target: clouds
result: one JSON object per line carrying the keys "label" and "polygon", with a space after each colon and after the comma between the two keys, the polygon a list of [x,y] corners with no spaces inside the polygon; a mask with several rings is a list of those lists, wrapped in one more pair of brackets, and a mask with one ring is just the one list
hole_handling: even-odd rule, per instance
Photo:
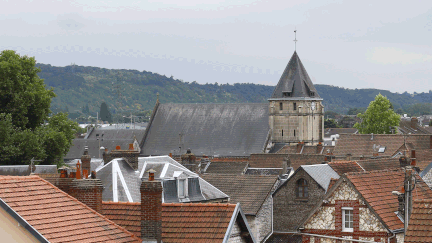
{"label": "clouds", "polygon": [[[69,65],[72,61],[78,65],[145,70],[174,76],[187,81],[196,81],[200,83],[223,83],[248,82],[275,85],[294,50],[294,28],[297,27],[297,51],[310,76],[316,78],[315,82],[353,88],[364,88],[368,87],[389,88],[393,91],[421,91],[418,86],[406,87],[405,82],[421,82],[432,87],[430,68],[432,51],[431,41],[432,1],[351,1],[333,0],[317,1],[299,0],[287,1],[265,0],[210,0],[206,1],[190,0],[179,1],[173,0],[158,1],[154,0],[92,1],[88,0],[66,1],[17,1],[0,2],[0,23],[2,27],[0,49],[15,49],[21,53],[36,56],[36,61],[56,65]],[[397,79],[393,73],[398,73]]]}
{"label": "clouds", "polygon": [[428,63],[432,65],[432,55],[420,53],[411,52],[404,50],[391,47],[376,47],[371,50],[367,53],[368,61],[379,64],[400,64],[404,65],[413,64],[424,63],[424,62]]}

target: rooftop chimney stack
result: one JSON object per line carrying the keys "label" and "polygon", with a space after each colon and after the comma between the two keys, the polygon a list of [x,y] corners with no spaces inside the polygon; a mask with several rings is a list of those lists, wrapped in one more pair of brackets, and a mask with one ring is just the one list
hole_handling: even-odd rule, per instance
{"label": "rooftop chimney stack", "polygon": [[162,243],[162,218],[161,214],[162,208],[162,194],[163,190],[161,182],[154,180],[154,171],[149,170],[149,180],[142,180],[140,189],[141,195],[141,237],[144,242],[153,242]]}
{"label": "rooftop chimney stack", "polygon": [[416,129],[417,127],[418,121],[417,117],[412,117],[411,120],[411,124],[410,122],[411,128]]}
{"label": "rooftop chimney stack", "polygon": [[88,176],[91,170],[91,158],[88,153],[88,146],[85,146],[84,154],[81,156],[82,170],[83,174],[83,178],[85,179],[88,178],[84,175],[86,175]]}
{"label": "rooftop chimney stack", "polygon": [[317,154],[321,154],[322,150],[323,150],[323,146],[321,142],[319,142],[317,146]]}
{"label": "rooftop chimney stack", "polygon": [[102,193],[103,187],[102,182],[98,179],[76,179],[71,182],[70,191],[70,195],[74,197],[81,202],[85,204],[89,207],[100,213],[102,212]]}

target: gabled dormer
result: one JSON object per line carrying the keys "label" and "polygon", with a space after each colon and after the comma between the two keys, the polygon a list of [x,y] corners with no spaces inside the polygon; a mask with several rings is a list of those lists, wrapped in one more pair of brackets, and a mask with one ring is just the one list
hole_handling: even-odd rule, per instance
{"label": "gabled dormer", "polygon": [[186,174],[182,171],[175,171],[173,176],[176,181],[177,189],[177,194],[179,199],[189,198],[188,197],[188,175]]}

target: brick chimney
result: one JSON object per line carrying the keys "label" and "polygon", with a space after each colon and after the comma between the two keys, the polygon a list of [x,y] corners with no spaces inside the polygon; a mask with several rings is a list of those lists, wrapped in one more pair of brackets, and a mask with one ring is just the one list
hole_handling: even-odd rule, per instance
{"label": "brick chimney", "polygon": [[321,142],[320,141],[317,145],[317,152],[315,153],[320,154],[323,148],[323,146]]}
{"label": "brick chimney", "polygon": [[103,186],[100,179],[76,179],[71,182],[70,191],[70,195],[74,197],[81,202],[85,204],[96,211],[100,213],[102,212],[102,194]]}
{"label": "brick chimney", "polygon": [[[127,160],[127,161],[135,171],[138,170],[138,161],[139,153],[141,153],[137,150],[134,150],[133,145],[134,144],[130,144],[129,147],[131,149],[127,150],[121,150],[120,146],[118,146],[117,145],[116,150],[112,150],[106,157],[110,160],[117,158],[123,158]],[[108,163],[110,161],[107,161],[104,163]]]}
{"label": "brick chimney", "polygon": [[191,152],[191,149],[187,149],[187,150],[186,154],[181,155],[181,158],[182,164],[195,164],[196,160],[196,156]]}
{"label": "brick chimney", "polygon": [[160,181],[154,181],[154,170],[150,170],[148,180],[143,179],[141,185],[140,189],[141,195],[141,239],[145,242],[153,242],[162,243],[162,218],[161,214],[162,208],[162,193],[163,189]]}
{"label": "brick chimney", "polygon": [[417,127],[418,121],[417,117],[412,117],[411,120],[411,124],[410,122],[411,128],[416,129]]}
{"label": "brick chimney", "polygon": [[89,147],[85,146],[84,154],[81,156],[81,160],[83,173],[84,179],[86,179],[86,177],[84,175],[89,175],[91,168],[91,158],[88,153],[88,148]]}

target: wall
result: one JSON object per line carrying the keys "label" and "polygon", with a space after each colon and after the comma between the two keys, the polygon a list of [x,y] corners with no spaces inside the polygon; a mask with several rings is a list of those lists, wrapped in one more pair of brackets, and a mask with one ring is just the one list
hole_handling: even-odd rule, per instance
{"label": "wall", "polygon": [[[291,101],[278,101],[270,102],[269,113],[270,114],[269,121],[269,125],[272,130],[272,142],[288,142],[295,143],[301,141],[308,143],[311,143],[313,138],[314,144],[317,144],[318,142],[323,140],[323,125],[324,119],[323,112],[324,110],[321,101],[314,101],[316,105],[316,109],[313,114],[313,117],[310,108],[312,101],[289,100]],[[281,111],[280,107],[280,103],[284,104]],[[295,102],[296,104],[297,110],[293,109]],[[283,131],[283,137],[282,134],[282,129]],[[302,108],[298,107],[302,106]]]}
{"label": "wall", "polygon": [[[328,203],[323,203],[319,209],[305,223],[303,232],[322,235],[328,235],[338,237],[349,237],[353,239],[368,240],[372,241],[385,242],[392,234],[388,232],[384,226],[368,207],[360,196],[348,182],[342,182],[329,198],[327,199]],[[353,232],[342,232],[342,207],[353,207]],[[317,242],[317,238],[313,241]],[[322,238],[320,242],[324,242]],[[328,238],[327,241],[331,242]]]}
{"label": "wall", "polygon": [[237,222],[236,222],[233,227],[232,231],[231,232],[230,238],[228,240],[229,243],[246,243],[246,240],[241,237],[241,229],[238,224]]}
{"label": "wall", "polygon": [[39,242],[35,237],[26,230],[23,226],[19,226],[17,221],[4,210],[0,208],[0,237],[2,242],[17,242],[21,243],[34,242]]}
{"label": "wall", "polygon": [[[265,200],[257,214],[258,215],[246,215],[247,220],[252,232],[252,233],[257,241],[260,242],[269,234],[271,233],[272,219],[272,202],[271,193],[270,193]],[[271,190],[274,191],[275,187]],[[275,185],[276,186],[277,182]]]}
{"label": "wall", "polygon": [[[273,225],[274,231],[282,231],[284,232],[296,230],[300,222],[304,220],[311,210],[323,199],[325,192],[303,169],[299,169],[273,196]],[[302,178],[307,180],[308,186],[308,199],[298,199],[296,196],[296,191],[297,181]]]}

